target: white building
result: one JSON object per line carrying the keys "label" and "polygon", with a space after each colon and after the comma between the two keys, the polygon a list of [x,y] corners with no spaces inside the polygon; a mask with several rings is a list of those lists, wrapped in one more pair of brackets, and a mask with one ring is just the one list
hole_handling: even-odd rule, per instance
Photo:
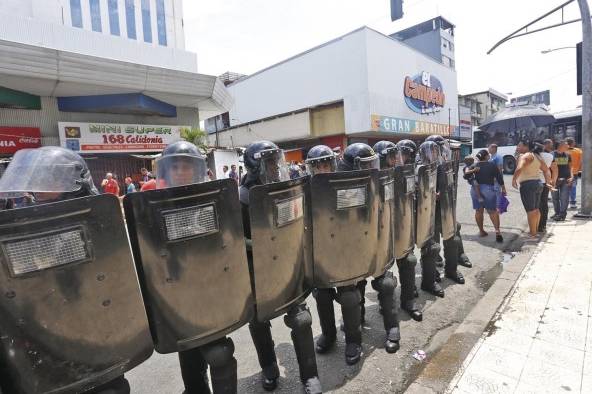
{"label": "white building", "polygon": [[[166,143],[179,138],[180,126],[199,127],[200,117],[209,117],[228,110],[232,100],[223,83],[213,76],[198,74],[196,54],[185,51],[182,0],[1,0],[0,5],[0,138],[0,156],[12,155],[17,149],[34,145],[31,141],[38,140],[37,145],[63,145],[95,156],[94,167],[103,169],[121,162],[121,167],[112,169],[121,176],[132,175],[131,153],[146,153],[158,151]],[[127,139],[108,138],[109,134],[123,134]],[[106,135],[104,139],[97,139],[96,130]],[[126,134],[143,133],[138,137]],[[146,145],[137,141],[150,141]]]}
{"label": "white building", "polygon": [[[286,150],[295,149],[289,156],[289,160],[302,160],[303,150],[319,143],[342,147],[352,142],[366,142],[372,144],[381,139],[422,138],[430,134],[450,135],[458,125],[457,79],[455,70],[401,42],[367,27],[364,27],[239,80],[227,86],[235,102],[228,115],[231,127],[218,133],[219,145],[224,146],[244,145],[259,139],[269,139],[278,143]],[[216,136],[210,134],[211,143]]]}

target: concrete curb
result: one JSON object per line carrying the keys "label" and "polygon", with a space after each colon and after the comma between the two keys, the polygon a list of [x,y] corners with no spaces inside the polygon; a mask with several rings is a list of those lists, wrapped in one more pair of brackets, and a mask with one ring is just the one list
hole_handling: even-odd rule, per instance
{"label": "concrete curb", "polygon": [[465,359],[469,356],[474,347],[481,339],[486,331],[488,326],[513,291],[518,280],[536,252],[547,238],[543,238],[540,243],[531,245],[524,245],[524,241],[519,236],[510,243],[508,249],[521,251],[509,263],[505,265],[503,270],[480,300],[435,355],[426,360],[425,366],[414,381],[405,392],[409,394],[424,394],[445,393],[463,367]]}

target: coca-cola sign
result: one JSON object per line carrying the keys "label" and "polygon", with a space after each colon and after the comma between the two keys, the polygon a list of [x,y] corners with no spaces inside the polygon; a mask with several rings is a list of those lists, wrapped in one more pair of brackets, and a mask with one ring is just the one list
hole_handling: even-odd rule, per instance
{"label": "coca-cola sign", "polygon": [[39,128],[29,127],[17,127],[10,126],[6,127],[0,127],[0,154],[12,154],[21,149],[30,148],[37,148],[41,146],[41,132]]}

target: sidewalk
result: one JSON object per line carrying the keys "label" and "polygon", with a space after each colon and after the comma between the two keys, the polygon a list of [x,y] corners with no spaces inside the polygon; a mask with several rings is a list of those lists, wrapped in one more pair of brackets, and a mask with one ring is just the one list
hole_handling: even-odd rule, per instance
{"label": "sidewalk", "polygon": [[476,393],[531,393],[592,392],[592,306],[590,302],[592,286],[592,221],[567,221],[551,226],[547,237],[539,246],[518,280],[513,291],[496,314],[484,335],[471,351],[447,391],[457,394]]}

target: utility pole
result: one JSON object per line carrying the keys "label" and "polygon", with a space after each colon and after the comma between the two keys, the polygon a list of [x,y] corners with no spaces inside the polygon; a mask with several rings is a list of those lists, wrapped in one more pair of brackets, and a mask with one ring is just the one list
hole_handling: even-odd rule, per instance
{"label": "utility pole", "polygon": [[582,218],[592,218],[592,27],[590,11],[587,0],[578,0],[581,15],[582,25],[582,84],[581,88],[582,92],[582,146],[583,150],[581,188],[581,211],[575,216]]}

